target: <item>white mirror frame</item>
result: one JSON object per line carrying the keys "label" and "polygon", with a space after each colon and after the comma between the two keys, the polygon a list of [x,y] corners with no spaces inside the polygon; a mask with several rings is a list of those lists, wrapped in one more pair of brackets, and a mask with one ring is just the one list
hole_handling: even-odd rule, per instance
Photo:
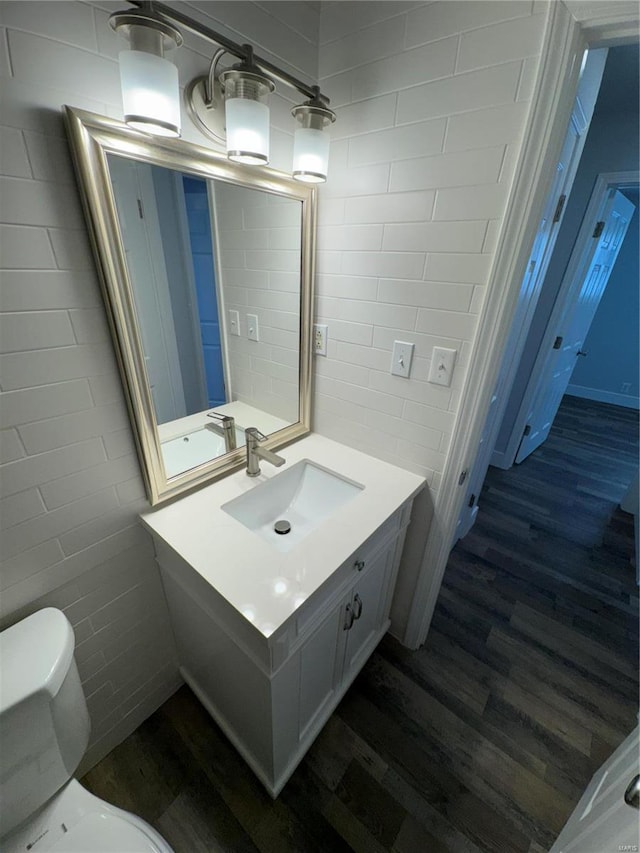
{"label": "white mirror frame", "polygon": [[271,435],[265,445],[274,450],[308,433],[311,429],[312,327],[316,225],[316,192],[315,187],[294,181],[289,175],[263,167],[250,167],[227,160],[225,156],[181,140],[154,138],[133,130],[122,122],[66,106],[64,110],[70,145],[114,344],[148,498],[155,505],[241,468],[246,462],[245,448],[241,447],[169,479],[165,473],[154,406],[148,382],[141,339],[137,321],[133,295],[108,168],[107,154],[115,154],[209,179],[218,180],[279,195],[302,202],[299,375],[299,421]]}

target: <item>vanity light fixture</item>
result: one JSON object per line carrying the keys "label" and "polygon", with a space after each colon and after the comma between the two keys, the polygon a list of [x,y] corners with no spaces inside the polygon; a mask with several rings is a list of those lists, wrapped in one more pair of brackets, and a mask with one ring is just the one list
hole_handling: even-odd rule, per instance
{"label": "vanity light fixture", "polygon": [[295,180],[308,183],[320,183],[326,181],[328,168],[330,138],[328,128],[335,120],[335,113],[329,109],[321,99],[319,89],[314,98],[292,109],[292,114],[299,124],[295,131],[294,136],[293,171],[292,175]]}
{"label": "vanity light fixture", "polygon": [[247,52],[246,59],[220,74],[219,78],[225,102],[226,136],[227,155],[230,160],[255,165],[262,165],[269,163],[269,140],[270,118],[267,103],[268,95],[275,89],[275,85],[271,79],[263,74],[253,61],[253,51],[250,45],[243,45]]}
{"label": "vanity light fixture", "polygon": [[115,31],[129,39],[130,49],[119,52],[119,63],[125,122],[134,128],[155,135],[169,137],[179,137],[181,128],[180,113],[180,97],[177,67],[163,55],[165,50],[181,46],[183,39],[178,29],[155,14],[149,3],[142,9],[112,14],[108,21]]}
{"label": "vanity light fixture", "polygon": [[[144,53],[147,64],[150,57],[166,62],[161,53],[167,39],[172,39],[176,47],[183,42],[177,27],[188,30],[219,46],[212,58],[208,74],[193,79],[185,89],[185,99],[190,117],[201,131],[219,143],[226,143],[228,159],[248,164],[265,165],[269,162],[269,114],[267,98],[275,88],[274,79],[293,88],[309,99],[292,110],[295,121],[293,178],[308,183],[319,183],[327,180],[329,137],[328,128],[335,120],[335,115],[329,108],[329,99],[321,93],[318,86],[310,86],[274,64],[255,55],[252,46],[234,42],[223,35],[162,3],[145,0],[128,0],[138,10],[112,14],[110,21],[115,30],[124,29],[131,41],[132,51],[120,53],[120,59],[126,122],[139,129],[162,135],[179,135],[179,104],[171,122],[156,106],[162,99],[154,93],[145,98],[146,111],[139,122],[142,109],[139,96],[133,109],[125,93],[123,62],[130,65],[132,61],[124,55]],[[240,60],[230,68],[218,74],[218,62],[225,53]],[[169,63],[175,74],[175,85],[177,89],[177,70]],[[149,33],[136,32],[146,27]],[[178,131],[170,134],[170,128]]]}

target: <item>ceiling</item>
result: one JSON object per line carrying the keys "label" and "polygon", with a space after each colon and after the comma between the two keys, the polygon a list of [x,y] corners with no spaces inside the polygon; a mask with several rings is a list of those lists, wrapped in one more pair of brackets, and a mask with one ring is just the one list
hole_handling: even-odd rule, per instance
{"label": "ceiling", "polygon": [[601,114],[626,113],[638,114],[639,110],[640,91],[639,86],[640,54],[640,45],[633,44],[610,48],[607,58],[601,86],[596,106],[596,111]]}

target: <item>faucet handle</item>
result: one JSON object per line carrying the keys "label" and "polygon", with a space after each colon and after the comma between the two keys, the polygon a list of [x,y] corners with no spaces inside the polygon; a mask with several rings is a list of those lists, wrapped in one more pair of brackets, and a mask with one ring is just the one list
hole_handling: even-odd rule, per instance
{"label": "faucet handle", "polygon": [[232,417],[221,413],[215,412],[207,412],[207,417],[217,420],[221,421],[223,423],[230,421],[234,421]]}
{"label": "faucet handle", "polygon": [[262,433],[257,427],[249,427],[245,429],[245,435],[251,435],[259,441],[263,441],[267,440],[267,436]]}

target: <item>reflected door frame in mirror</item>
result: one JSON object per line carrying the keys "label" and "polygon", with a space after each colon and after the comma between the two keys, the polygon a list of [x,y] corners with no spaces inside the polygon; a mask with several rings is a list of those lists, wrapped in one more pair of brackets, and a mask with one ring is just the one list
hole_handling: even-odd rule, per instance
{"label": "reflected door frame in mirror", "polygon": [[150,137],[133,130],[122,122],[66,106],[65,111],[67,130],[100,281],[146,490],[150,503],[155,505],[241,468],[245,463],[245,448],[241,447],[171,478],[166,476],[153,400],[148,380],[139,326],[137,322],[133,292],[122,241],[107,157],[112,154],[208,179],[255,189],[301,202],[301,247],[299,389],[298,421],[272,434],[265,444],[275,450],[308,433],[311,427],[312,329],[316,225],[316,192],[315,187],[296,182],[288,175],[263,167],[251,167],[229,161],[225,156],[185,141]]}

